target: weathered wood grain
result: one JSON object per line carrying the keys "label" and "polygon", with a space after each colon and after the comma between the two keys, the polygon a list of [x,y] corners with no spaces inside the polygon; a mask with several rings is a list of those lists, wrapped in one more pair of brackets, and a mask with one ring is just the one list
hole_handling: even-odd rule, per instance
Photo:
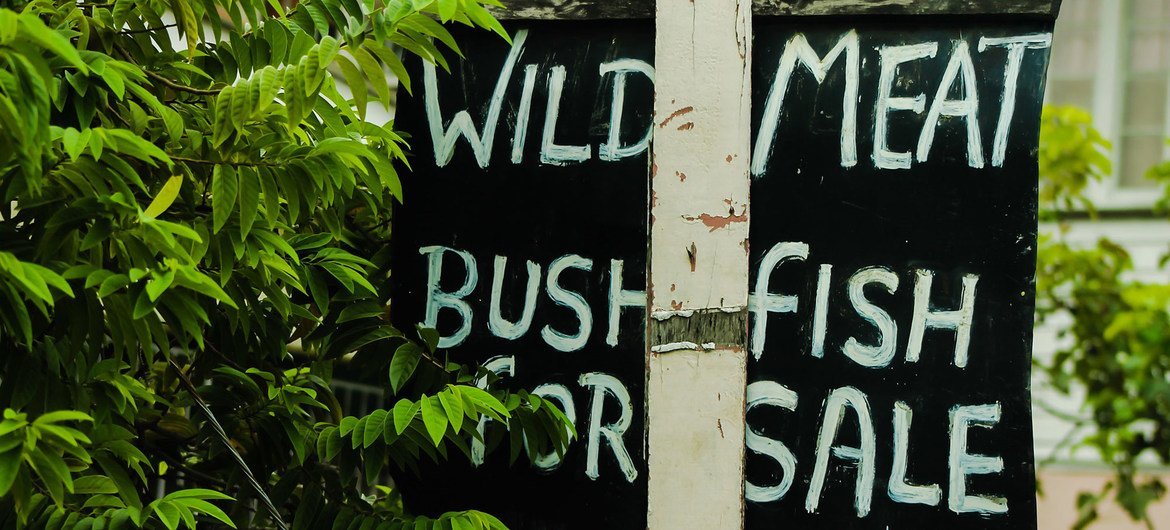
{"label": "weathered wood grain", "polygon": [[835,15],[1027,15],[1056,16],[1062,0],[753,0],[753,15],[789,15],[812,16]]}
{"label": "weathered wood grain", "polygon": [[502,19],[555,19],[578,20],[616,19],[649,19],[654,17],[654,0],[630,0],[624,1],[598,0],[503,0],[508,9],[494,9],[493,14]]}
{"label": "weathered wood grain", "polygon": [[[1062,0],[753,0],[753,14],[765,16],[888,15],[993,15],[1054,17],[1058,12]],[[652,18],[654,13],[654,0],[511,0],[504,2],[509,8],[493,11],[501,19],[558,19],[575,20]]]}

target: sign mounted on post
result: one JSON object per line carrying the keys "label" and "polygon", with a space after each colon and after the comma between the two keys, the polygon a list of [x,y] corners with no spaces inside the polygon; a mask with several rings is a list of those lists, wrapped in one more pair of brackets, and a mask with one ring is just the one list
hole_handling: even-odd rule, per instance
{"label": "sign mounted on post", "polygon": [[456,37],[467,56],[446,72],[430,65],[412,64],[413,95],[400,91],[396,121],[400,129],[411,133],[412,173],[406,177],[407,199],[395,217],[394,318],[435,327],[453,360],[487,365],[511,388],[525,388],[555,403],[574,421],[578,435],[562,459],[552,454],[532,463],[523,458],[509,466],[508,440],[502,426],[484,425],[488,447],[503,438],[500,451],[485,451],[482,444],[472,446],[473,464],[460,463],[458,457],[427,473],[414,489],[422,506],[437,511],[474,508],[498,515],[513,528],[638,528],[646,525],[645,376],[645,284],[648,194],[647,179],[653,86],[653,26],[651,21],[519,21],[506,24],[512,43],[485,32],[456,32]]}
{"label": "sign mounted on post", "polygon": [[[413,63],[413,94],[399,93],[397,127],[410,133],[414,157],[394,235],[394,317],[405,326],[417,321],[436,328],[453,360],[483,364],[515,388],[529,388],[564,409],[580,434],[563,458],[553,455],[509,465],[507,452],[472,446],[472,463],[448,462],[427,471],[411,507],[426,511],[474,508],[497,514],[512,528],[639,528],[718,520],[720,528],[1036,528],[1029,378],[1035,269],[1038,129],[1056,0],[756,2],[750,24],[744,6],[660,0],[656,13],[648,3],[520,2],[507,25],[512,43],[484,33],[455,33],[467,57],[444,70]],[[482,425],[489,447],[506,434],[499,425]],[[722,73],[687,85],[716,63]]]}
{"label": "sign mounted on post", "polygon": [[1034,298],[1038,124],[1053,24],[1008,18],[804,18],[758,18],[754,20],[752,206],[751,336],[747,404],[746,529],[764,529],[782,523],[801,528],[1036,528],[1034,466],[1029,386]]}

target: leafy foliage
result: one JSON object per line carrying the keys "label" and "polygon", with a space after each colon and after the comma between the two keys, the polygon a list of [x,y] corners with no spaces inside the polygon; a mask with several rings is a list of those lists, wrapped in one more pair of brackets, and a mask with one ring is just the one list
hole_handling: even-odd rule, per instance
{"label": "leafy foliage", "polygon": [[[391,265],[386,250],[393,204],[404,197],[396,169],[405,162],[405,142],[392,128],[364,121],[369,104],[392,105],[388,72],[410,89],[399,53],[411,53],[446,67],[445,53],[460,53],[443,23],[455,22],[505,33],[484,6],[495,0],[304,0],[291,7],[274,0],[19,0],[0,3],[0,196],[7,207],[0,209],[0,435],[0,528],[177,528],[216,525],[246,528],[502,528],[500,521],[474,510],[429,517],[409,511],[387,477],[416,469],[420,458],[441,459],[485,441],[475,427],[484,417],[508,424],[512,458],[564,450],[572,429],[559,409],[523,391],[490,390],[491,374],[442,360],[432,329],[410,338],[390,324],[386,280]],[[393,408],[348,417],[330,388],[333,371],[356,353],[370,380],[398,399]]]}
{"label": "leafy foliage", "polygon": [[[1170,465],[1170,312],[1170,284],[1141,281],[1132,278],[1133,262],[1124,247],[1105,238],[1088,248],[1072,244],[1065,239],[1073,209],[1096,212],[1084,192],[1087,184],[1108,174],[1107,143],[1091,128],[1089,114],[1074,108],[1048,108],[1044,114],[1040,150],[1042,219],[1054,222],[1055,232],[1042,235],[1038,259],[1037,298],[1038,316],[1041,322],[1060,314],[1071,318],[1069,325],[1059,331],[1064,340],[1052,359],[1039,367],[1055,389],[1066,394],[1084,390],[1086,420],[1071,418],[1081,427],[1092,427],[1087,434],[1069,441],[1095,449],[1116,474],[1101,492],[1085,492],[1078,500],[1079,519],[1076,528],[1086,527],[1097,518],[1097,504],[1111,497],[1135,519],[1152,525],[1147,515],[1148,506],[1165,495],[1167,487],[1157,478],[1140,474],[1139,463],[1151,460]],[[1148,172],[1170,193],[1170,160]],[[1160,202],[1164,214],[1170,199]]]}

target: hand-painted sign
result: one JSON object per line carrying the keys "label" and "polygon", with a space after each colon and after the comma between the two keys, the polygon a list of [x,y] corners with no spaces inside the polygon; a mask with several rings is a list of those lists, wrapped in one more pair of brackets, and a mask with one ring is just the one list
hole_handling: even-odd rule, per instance
{"label": "hand-painted sign", "polygon": [[779,522],[800,528],[1036,528],[1029,383],[1035,249],[1038,124],[1052,27],[1043,23],[894,19],[858,24],[856,20],[759,18],[754,22],[751,331],[747,403],[746,529],[774,528]]}
{"label": "hand-painted sign", "polygon": [[[562,459],[552,455],[530,464],[523,459],[508,467],[507,439],[498,455],[473,446],[474,465],[452,464],[427,473],[419,503],[433,503],[437,510],[476,508],[500,515],[512,528],[638,528],[646,525],[645,408],[645,284],[648,196],[648,145],[651,120],[653,35],[651,22],[576,22],[533,23],[510,27],[512,45],[491,34],[457,33],[468,59],[452,64],[452,72],[414,64],[413,95],[401,94],[396,125],[412,134],[413,172],[406,184],[408,198],[395,217],[394,313],[403,323],[422,322],[437,328],[454,359],[484,363],[508,384],[532,390],[557,404],[575,423],[578,436]],[[487,424],[488,445],[503,430]]]}
{"label": "hand-painted sign", "polygon": [[[1034,476],[1028,387],[1036,236],[1037,135],[1052,24],[1032,21],[889,18],[862,24],[856,18],[757,18],[754,23],[750,313],[747,403],[746,528],[935,528],[1035,528]],[[411,133],[415,157],[404,204],[395,220],[394,313],[404,323],[415,321],[436,327],[456,360],[485,362],[509,383],[536,390],[565,409],[580,435],[563,458],[553,456],[512,466],[474,446],[475,462],[428,471],[419,507],[443,510],[475,507],[501,514],[513,528],[635,528],[646,526],[645,283],[653,39],[651,22],[548,22],[514,26],[511,46],[491,36],[460,34],[467,57],[450,72],[414,64],[414,94],[400,97],[397,126]]]}

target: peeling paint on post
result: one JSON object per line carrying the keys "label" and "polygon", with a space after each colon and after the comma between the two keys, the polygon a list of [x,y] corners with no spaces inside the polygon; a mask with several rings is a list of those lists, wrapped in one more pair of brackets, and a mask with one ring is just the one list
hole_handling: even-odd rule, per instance
{"label": "peeling paint on post", "polygon": [[746,0],[658,0],[656,8],[656,118],[651,177],[651,257],[647,291],[650,310],[647,397],[648,407],[649,529],[735,529],[742,528],[747,291],[749,204],[751,3]]}

